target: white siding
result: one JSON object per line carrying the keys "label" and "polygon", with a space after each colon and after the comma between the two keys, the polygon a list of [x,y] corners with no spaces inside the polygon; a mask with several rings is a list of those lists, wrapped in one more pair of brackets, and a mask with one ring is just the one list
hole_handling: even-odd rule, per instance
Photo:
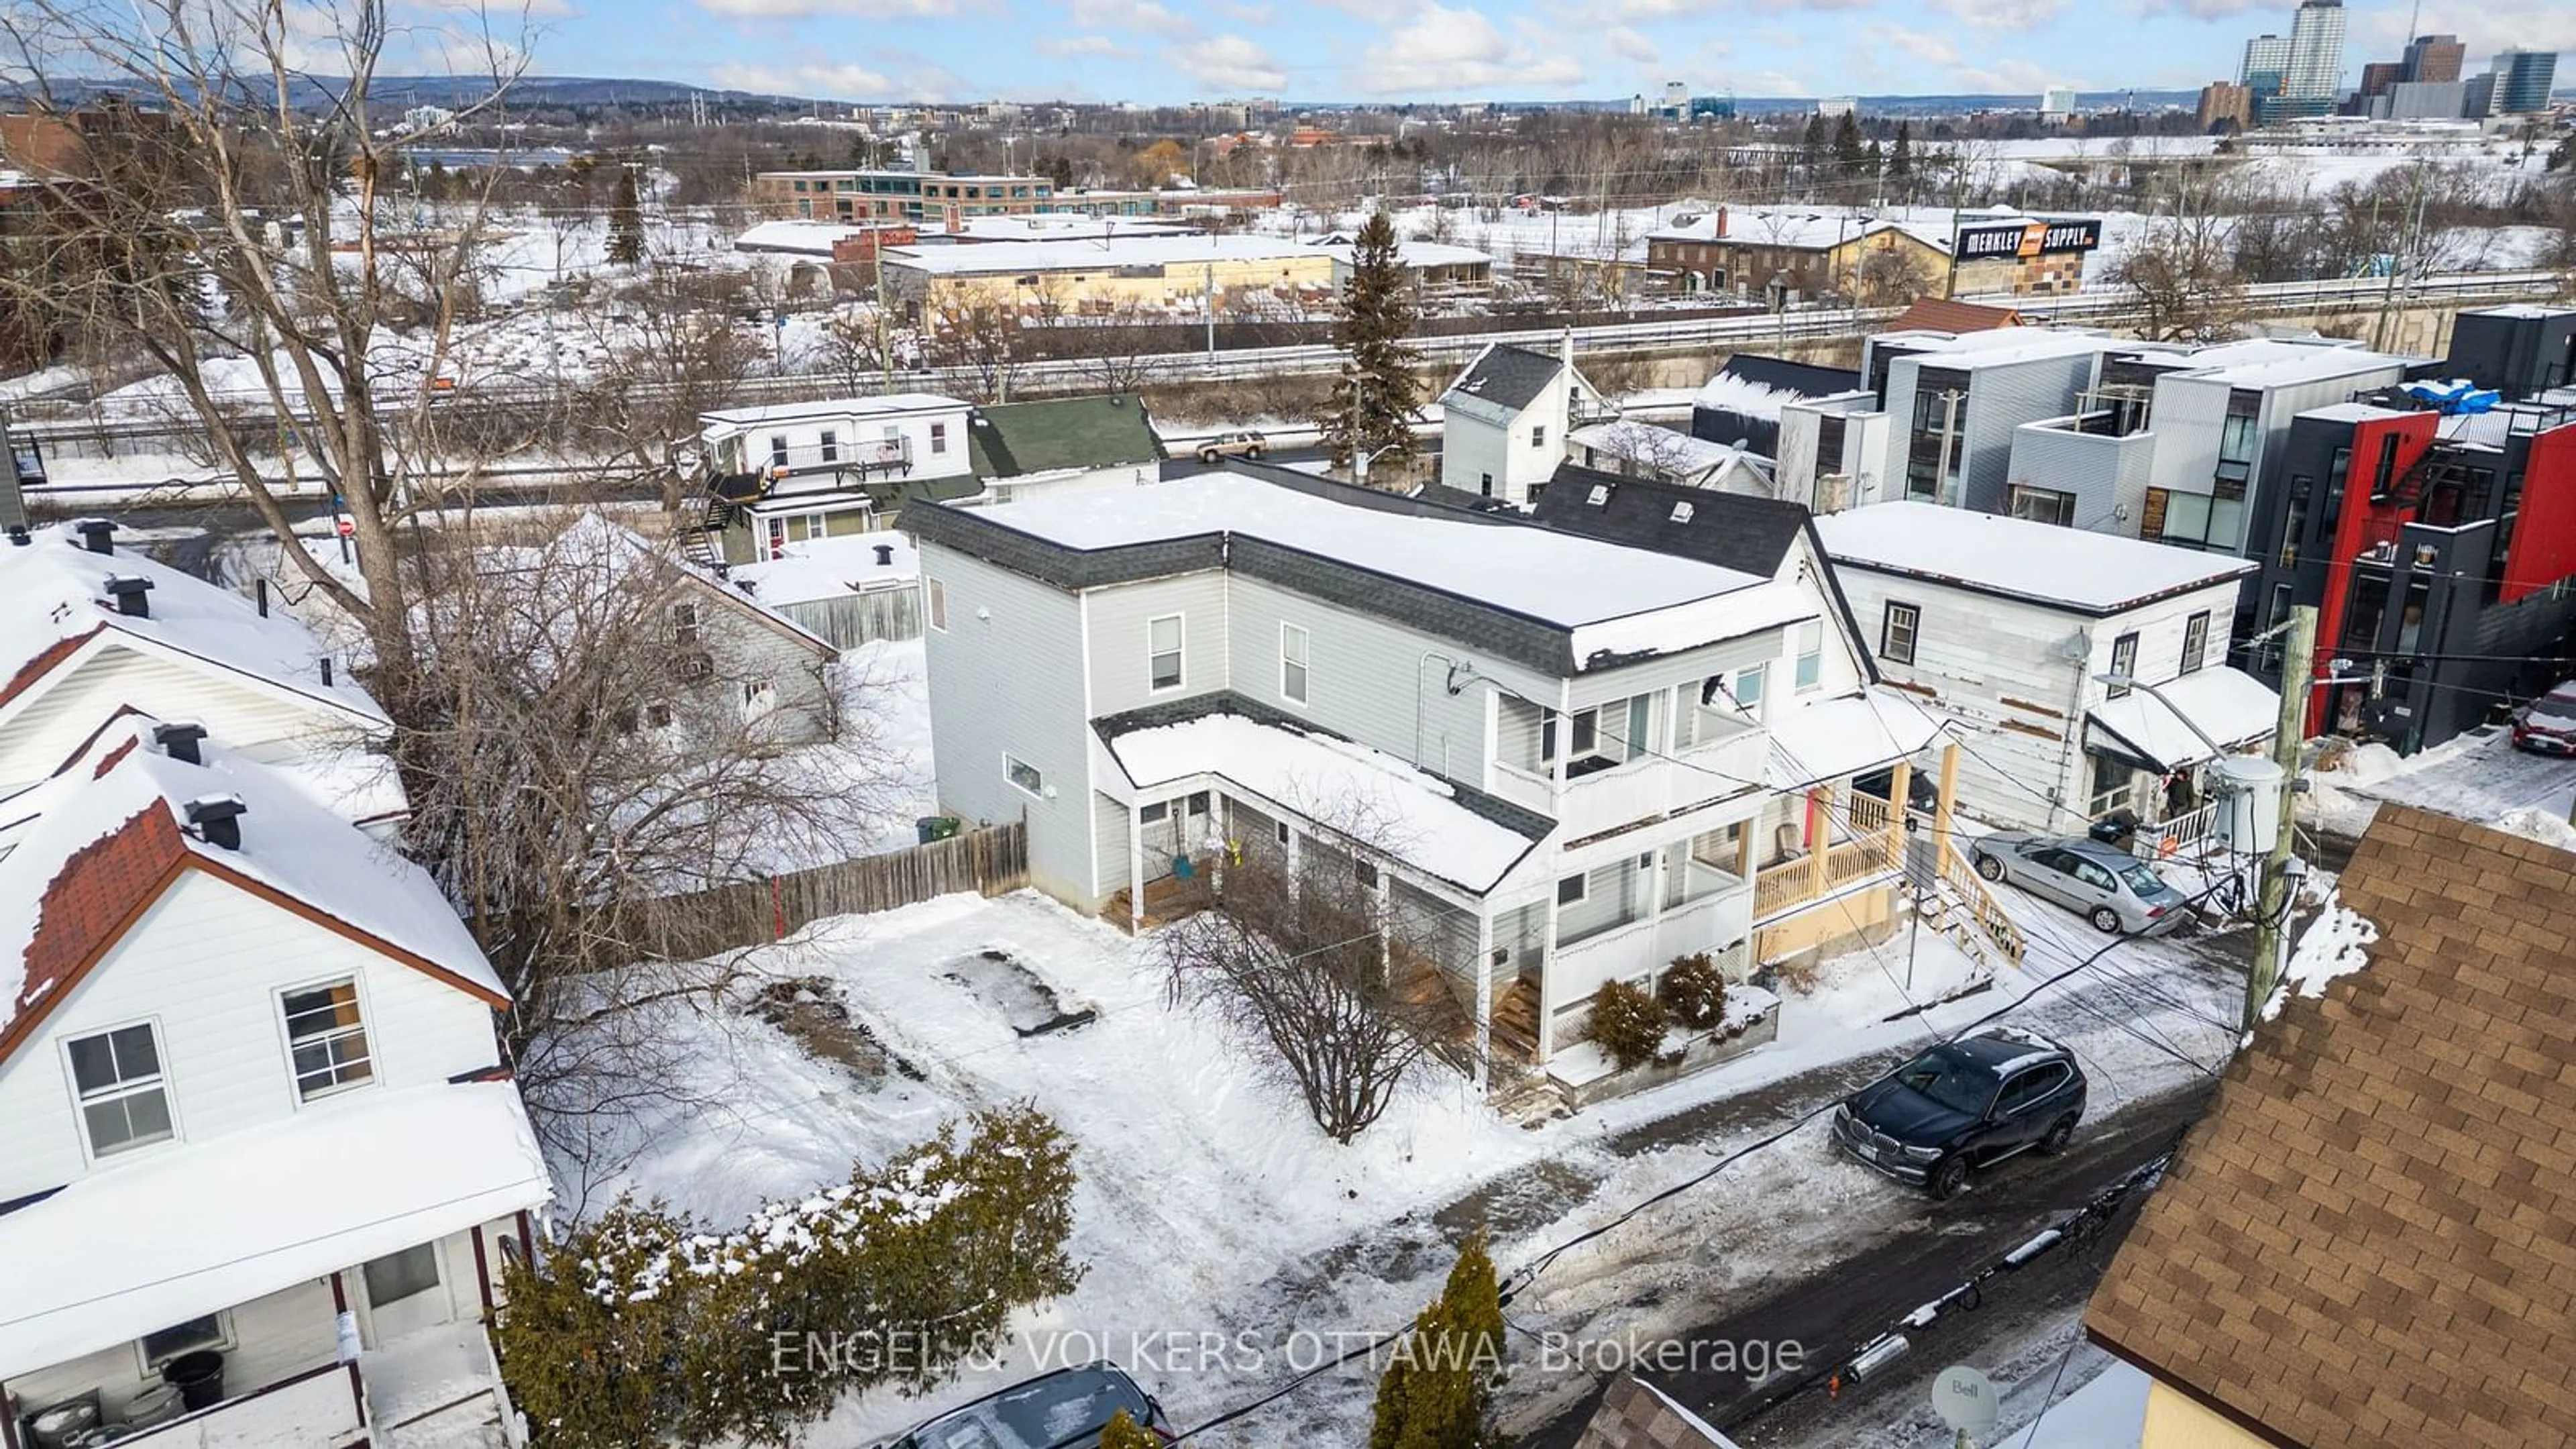
{"label": "white siding", "polygon": [[246,751],[284,741],[303,746],[319,740],[358,741],[359,721],[333,708],[262,688],[232,671],[211,666],[199,668],[123,646],[110,637],[98,652],[27,700],[0,725],[0,790],[26,784],[48,776],[117,709],[130,705],[164,720],[190,720],[204,724],[215,741]]}
{"label": "white siding", "polygon": [[[227,1313],[232,1347],[225,1350],[225,1393],[236,1396],[335,1359],[337,1342],[334,1298],[327,1278],[301,1283],[232,1308]],[[48,1404],[96,1389],[110,1415],[121,1414],[137,1394],[158,1381],[157,1373],[147,1381],[139,1341],[122,1344],[9,1380],[9,1391],[30,1407]],[[155,1324],[138,1327],[137,1334],[156,1332],[173,1325]],[[344,1375],[336,1383],[343,1396],[350,1392]]]}
{"label": "white siding", "polygon": [[1129,807],[1108,796],[1094,791],[1091,797],[1093,802],[1094,898],[1104,898],[1132,885]]}
{"label": "white siding", "polygon": [[[277,993],[284,988],[355,976],[378,1085],[351,1089],[350,1097],[381,1089],[434,1083],[497,1064],[492,1017],[487,1005],[406,965],[387,960],[341,935],[198,872],[186,872],[0,1069],[0,1201],[67,1183],[88,1170],[62,1042],[145,1018],[155,1022],[174,1115],[182,1138],[197,1143],[308,1111],[328,1110],[335,1097],[298,1105]],[[246,836],[260,828],[256,818],[244,817]]]}
{"label": "white siding", "polygon": [[[1090,710],[1093,717],[1117,714],[1151,703],[1223,690],[1228,677],[1227,574],[1213,570],[1083,591],[1089,643]],[[1183,667],[1180,687],[1157,691],[1151,688],[1149,621],[1173,614],[1183,618]]]}
{"label": "white siding", "polygon": [[[2008,471],[2010,484],[2075,495],[2073,527],[2134,538],[2138,536],[2145,495],[2153,469],[2155,438],[2149,431],[2118,437],[2078,433],[2067,429],[2025,425],[2015,432]],[[2004,511],[2009,511],[2009,489]]]}
{"label": "white siding", "polygon": [[[925,653],[939,799],[944,810],[970,821],[1003,822],[1026,817],[1032,884],[1067,901],[1094,907],[1089,727],[1081,602],[1072,594],[934,544],[923,548],[923,574],[945,585],[947,629],[925,629]],[[1033,796],[1004,777],[1005,752],[1038,769],[1054,797]]]}
{"label": "white siding", "polygon": [[1446,408],[1442,437],[1441,482],[1446,487],[1470,493],[1484,492],[1484,478],[1490,475],[1492,496],[1506,496],[1512,466],[1508,445],[1509,420],[1490,415],[1500,413],[1488,405],[1464,406],[1452,401]]}
{"label": "white siding", "polygon": [[[752,682],[767,681],[775,690],[775,703],[765,726],[783,740],[806,743],[829,737],[838,712],[828,649],[747,613],[743,604],[724,598],[699,598],[701,645],[715,662],[714,678],[704,687],[730,697],[716,702],[739,708],[741,690]],[[683,589],[674,599],[687,600],[700,591]]]}

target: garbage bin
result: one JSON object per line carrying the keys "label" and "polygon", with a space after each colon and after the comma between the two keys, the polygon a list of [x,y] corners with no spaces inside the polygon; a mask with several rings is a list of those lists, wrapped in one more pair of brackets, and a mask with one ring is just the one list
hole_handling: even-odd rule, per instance
{"label": "garbage bin", "polygon": [[180,1390],[185,1409],[192,1411],[211,1407],[223,1401],[223,1356],[219,1351],[208,1349],[182,1354],[164,1366],[162,1372],[165,1382]]}
{"label": "garbage bin", "polygon": [[955,837],[960,832],[961,822],[958,817],[944,816],[917,817],[916,826],[919,843],[926,844]]}
{"label": "garbage bin", "polygon": [[2124,848],[2136,832],[2138,817],[2134,811],[2124,807],[2113,812],[2092,824],[2088,832],[2091,839],[2100,843]]}
{"label": "garbage bin", "polygon": [[100,1416],[99,1406],[93,1397],[52,1406],[33,1415],[29,1422],[37,1449],[65,1449],[99,1422]]}

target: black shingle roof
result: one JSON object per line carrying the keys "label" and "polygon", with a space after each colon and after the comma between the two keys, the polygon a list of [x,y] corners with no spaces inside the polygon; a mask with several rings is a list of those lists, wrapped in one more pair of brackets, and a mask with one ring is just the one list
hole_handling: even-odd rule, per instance
{"label": "black shingle roof", "polygon": [[1858,390],[1862,385],[1860,372],[1750,354],[1737,354],[1719,370],[1719,375],[1733,377],[1804,397],[1813,398]]}
{"label": "black shingle roof", "polygon": [[[1624,476],[1571,464],[1561,464],[1535,506],[1535,517],[1544,525],[1598,540],[1680,556],[1763,577],[1772,577],[1808,522],[1808,510],[1800,504]],[[1674,521],[1677,502],[1692,504],[1688,521]],[[1597,506],[1589,501],[1594,487],[1607,488],[1606,500]]]}
{"label": "black shingle roof", "polygon": [[1491,345],[1450,390],[1516,410],[1528,405],[1556,383],[1564,365],[1559,357],[1503,344]]}

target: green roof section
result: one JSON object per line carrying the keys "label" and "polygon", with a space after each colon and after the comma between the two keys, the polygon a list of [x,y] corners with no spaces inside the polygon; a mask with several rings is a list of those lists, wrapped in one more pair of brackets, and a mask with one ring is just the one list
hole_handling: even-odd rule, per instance
{"label": "green roof section", "polygon": [[968,442],[974,478],[984,480],[1059,470],[1137,465],[1158,461],[1165,456],[1141,398],[1131,392],[1078,398],[1052,399],[978,407],[970,417]]}

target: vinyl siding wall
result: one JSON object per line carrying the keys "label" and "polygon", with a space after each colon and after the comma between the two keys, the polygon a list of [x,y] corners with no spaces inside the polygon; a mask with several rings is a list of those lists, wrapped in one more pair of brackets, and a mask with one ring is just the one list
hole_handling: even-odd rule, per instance
{"label": "vinyl siding wall", "polygon": [[[342,977],[356,978],[377,1085],[350,1089],[346,1095],[439,1082],[498,1063],[491,1010],[482,1002],[411,967],[388,960],[334,932],[196,871],[187,871],[0,1070],[0,1201],[70,1182],[89,1171],[63,1042],[145,1019],[154,1022],[174,1117],[182,1140],[202,1142],[309,1111],[328,1110],[336,1097],[301,1104],[297,1099],[278,991]],[[138,1159],[156,1149],[145,1146],[106,1160],[109,1165]],[[255,851],[260,821],[245,815],[243,833]]]}
{"label": "vinyl siding wall", "polygon": [[[1089,771],[1090,756],[1081,601],[1074,595],[934,544],[923,549],[923,575],[944,584],[947,629],[925,629],[925,656],[939,799],[943,809],[972,823],[1027,819],[1031,883],[1067,901],[1096,906]],[[1054,799],[1036,797],[1010,783],[1003,772],[1005,751],[1039,770]]]}
{"label": "vinyl siding wall", "polygon": [[776,703],[767,719],[780,738],[792,742],[813,742],[828,737],[836,714],[829,665],[832,657],[826,649],[745,613],[732,601],[710,598],[700,604],[702,646],[715,661],[715,678],[707,687],[727,695],[738,706],[744,686],[763,679],[772,685]]}
{"label": "vinyl siding wall", "polygon": [[1463,406],[1454,401],[1448,404],[1442,444],[1441,483],[1447,487],[1470,493],[1483,492],[1483,475],[1491,474],[1493,496],[1507,496],[1513,465],[1509,445],[1510,420],[1489,404]]}
{"label": "vinyl siding wall", "polygon": [[1994,513],[2008,512],[2010,471],[2014,433],[2022,424],[2070,412],[2091,378],[2098,359],[2089,353],[2071,356],[2043,358],[1973,369],[1963,421],[1961,480],[1961,504],[1971,510]]}
{"label": "vinyl siding wall", "polygon": [[361,721],[327,705],[261,689],[218,667],[198,668],[127,648],[110,638],[80,664],[29,699],[0,725],[0,790],[26,784],[47,777],[118,709],[130,705],[163,720],[191,720],[205,725],[214,740],[249,753],[260,746],[291,742],[300,749],[317,741],[359,741]]}
{"label": "vinyl siding wall", "polygon": [[[1092,717],[1114,715],[1152,703],[1222,690],[1228,677],[1227,574],[1220,570],[1084,590],[1088,636],[1090,707]],[[1149,621],[1172,614],[1183,618],[1183,666],[1180,686],[1157,691],[1151,688]]]}
{"label": "vinyl siding wall", "polygon": [[[2074,494],[2074,527],[2128,537],[2137,537],[2154,461],[2155,435],[2146,431],[2123,437],[2109,437],[2032,424],[2016,429],[2008,472],[2008,484]],[[2010,490],[2007,486],[2003,511],[2010,512]]]}

